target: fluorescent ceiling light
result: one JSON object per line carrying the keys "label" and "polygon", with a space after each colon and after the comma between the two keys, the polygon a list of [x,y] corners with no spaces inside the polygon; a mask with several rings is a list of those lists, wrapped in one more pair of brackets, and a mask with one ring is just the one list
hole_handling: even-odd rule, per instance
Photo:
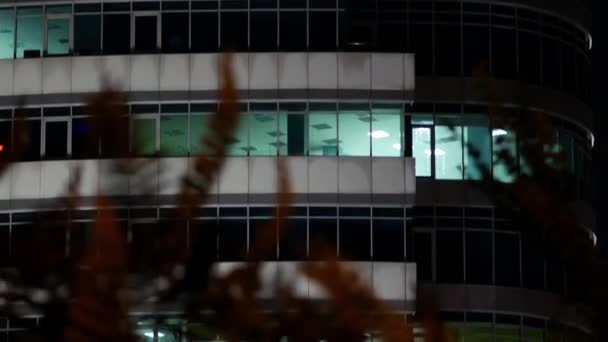
{"label": "fluorescent ceiling light", "polygon": [[508,134],[506,130],[502,129],[493,129],[492,132],[492,136],[494,137],[507,135]]}
{"label": "fluorescent ceiling light", "polygon": [[390,133],[387,132],[382,130],[378,130],[367,133],[369,134],[367,135],[370,136],[374,139],[379,139],[386,138],[390,136]]}
{"label": "fluorescent ceiling light", "polygon": [[[446,152],[440,148],[435,148],[435,155],[438,156],[442,156],[446,155]],[[431,150],[429,149],[427,149],[424,151],[425,155],[430,156],[431,154]]]}
{"label": "fluorescent ceiling light", "polygon": [[[150,338],[154,338],[154,333],[152,332],[145,332],[144,334],[145,336]],[[160,332],[158,332],[158,337],[164,337],[164,334]]]}
{"label": "fluorescent ceiling light", "polygon": [[401,145],[400,143],[396,143],[391,146],[396,150],[401,150]]}

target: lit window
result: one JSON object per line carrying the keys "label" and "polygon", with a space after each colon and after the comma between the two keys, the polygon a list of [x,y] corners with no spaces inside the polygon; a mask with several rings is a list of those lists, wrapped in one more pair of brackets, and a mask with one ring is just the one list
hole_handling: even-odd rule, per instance
{"label": "lit window", "polygon": [[10,59],[14,57],[14,18],[12,9],[2,9],[0,12],[0,59]]}
{"label": "lit window", "polygon": [[463,131],[464,145],[464,157],[465,179],[472,180],[483,180],[484,171],[490,173],[491,161],[491,145],[489,125],[489,121],[487,117],[482,115],[469,115],[465,114],[464,119]]}
{"label": "lit window", "polygon": [[309,119],[309,155],[318,156],[336,156],[337,154],[338,143],[337,134],[337,117],[334,106],[333,112],[328,110],[320,110],[318,111],[311,108]]}
{"label": "lit window", "polygon": [[338,116],[339,127],[338,131],[339,137],[339,155],[344,156],[370,156],[370,141],[373,139],[387,139],[389,134],[388,132],[381,130],[375,131],[371,131],[371,116],[368,104],[347,104],[341,105],[340,112]]}
{"label": "lit window", "polygon": [[493,172],[494,180],[507,183],[514,181],[517,175],[517,167],[516,169],[517,159],[516,138],[515,133],[511,130],[496,127],[492,129],[493,165]]}
{"label": "lit window", "polygon": [[170,156],[188,156],[188,115],[171,115],[169,116],[161,116],[160,123],[160,150],[163,155]]}
{"label": "lit window", "polygon": [[460,118],[456,116],[438,116],[435,127],[435,150],[433,154],[435,157],[435,177],[438,179],[462,179],[462,128],[460,124]]}
{"label": "lit window", "polygon": [[18,17],[17,22],[17,33],[16,56],[18,58],[31,57],[40,57],[43,46],[43,24],[42,7],[24,7],[17,10]]}
{"label": "lit window", "polygon": [[400,105],[395,106],[385,106],[379,107],[375,105],[372,109],[372,123],[371,132],[372,156],[389,157],[398,157],[403,155],[402,136],[401,132],[403,131],[402,122],[402,117]]}
{"label": "lit window", "polygon": [[153,155],[156,151],[156,125],[157,119],[153,118],[137,118],[133,120],[133,149],[137,154],[146,155]]}
{"label": "lit window", "polygon": [[277,117],[276,112],[255,112],[249,114],[250,128],[250,156],[277,156],[278,139],[279,135]]}
{"label": "lit window", "polygon": [[47,6],[46,35],[47,33],[46,52],[49,56],[57,55],[66,55],[70,53],[71,45],[71,5],[66,6],[62,5],[60,6]]}
{"label": "lit window", "polygon": [[432,114],[420,114],[412,116],[412,155],[415,160],[416,177],[432,177],[431,160],[432,153],[431,148],[432,132],[433,118]]}

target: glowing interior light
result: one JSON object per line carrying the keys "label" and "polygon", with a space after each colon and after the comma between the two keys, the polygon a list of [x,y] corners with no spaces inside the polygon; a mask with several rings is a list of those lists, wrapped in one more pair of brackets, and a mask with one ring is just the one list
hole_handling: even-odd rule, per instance
{"label": "glowing interior light", "polygon": [[4,147],[1,143],[0,145],[0,152],[3,152],[4,148]]}
{"label": "glowing interior light", "polygon": [[391,146],[396,150],[401,150],[401,145],[400,143],[396,143]]}
{"label": "glowing interior light", "polygon": [[374,139],[380,139],[389,137],[391,135],[387,132],[382,130],[377,130],[368,133],[368,136],[370,136]]}
{"label": "glowing interior light", "polygon": [[[438,156],[442,156],[446,155],[446,152],[440,148],[436,148],[435,151],[435,155]],[[425,149],[424,153],[426,154],[424,155],[430,156],[431,154],[431,150],[429,149]]]}
{"label": "glowing interior light", "polygon": [[502,129],[493,129],[492,132],[492,136],[494,137],[507,135],[508,134],[506,130]]}
{"label": "glowing interior light", "polygon": [[[152,332],[145,332],[144,334],[145,336],[150,338],[154,338],[154,333]],[[158,332],[158,337],[164,337],[164,334],[160,332]]]}

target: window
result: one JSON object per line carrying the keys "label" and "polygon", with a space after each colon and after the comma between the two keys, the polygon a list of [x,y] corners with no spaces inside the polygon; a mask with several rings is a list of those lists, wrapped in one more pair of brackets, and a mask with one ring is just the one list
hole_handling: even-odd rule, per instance
{"label": "window", "polygon": [[130,14],[105,14],[103,20],[103,51],[107,54],[125,54],[129,52],[130,48],[130,35],[127,33],[130,32]]}
{"label": "window", "polygon": [[577,86],[576,70],[575,61],[575,50],[570,46],[565,44],[561,46],[562,60],[562,71],[563,79],[562,88],[571,93],[575,93]]}
{"label": "window", "polygon": [[153,15],[143,12],[134,14],[134,33],[133,41],[135,52],[156,52],[159,46],[159,27],[158,25],[159,15],[155,13]]}
{"label": "window", "polygon": [[187,52],[189,48],[189,32],[190,28],[189,17],[189,13],[162,13],[162,40],[161,44],[163,52]]}
{"label": "window", "polygon": [[338,127],[339,139],[338,147],[340,156],[370,156],[370,143],[372,138],[386,138],[386,132],[371,132],[371,118],[368,104],[349,104],[347,105],[340,105],[340,112],[338,116],[339,128]]}
{"label": "window", "polygon": [[[306,130],[308,126],[307,123],[307,117],[305,113],[292,112],[288,111],[279,113],[279,129],[278,133],[279,137],[279,155],[299,156],[306,155],[307,140],[308,136]],[[303,108],[295,108],[296,111],[305,109],[305,104]]]}
{"label": "window", "polygon": [[238,127],[236,129],[233,136],[232,143],[228,148],[227,155],[230,156],[246,156],[250,153],[252,149],[249,145],[249,114],[245,113],[241,113]]}
{"label": "window", "polygon": [[373,219],[373,260],[378,261],[404,261],[404,227],[403,220],[397,219]]}
{"label": "window", "polygon": [[491,145],[489,123],[487,116],[481,115],[465,115],[463,119],[464,157],[465,179],[472,180],[483,180],[486,172],[489,174],[491,171]]}
{"label": "window", "polygon": [[242,261],[247,252],[247,220],[227,219],[219,220],[218,238],[219,246],[219,259],[222,261]]}
{"label": "window", "polygon": [[391,157],[398,157],[403,155],[403,139],[401,135],[403,131],[402,116],[400,105],[388,105],[382,106],[374,105],[372,108],[372,116],[371,121],[372,127],[371,132],[372,156]]}
{"label": "window", "polygon": [[371,236],[370,225],[370,220],[356,219],[341,219],[340,222],[339,239],[340,257],[347,260],[362,260],[360,261],[370,260],[371,256],[371,245],[370,240]]}
{"label": "window", "polygon": [[101,48],[101,15],[97,14],[92,14],[90,15],[76,15],[74,19],[74,47],[75,55],[79,56],[94,55],[99,53]]}
{"label": "window", "polygon": [[27,146],[23,155],[23,161],[35,161],[40,159],[41,137],[41,131],[40,120],[26,120],[24,122],[29,138],[29,142]]}
{"label": "window", "polygon": [[8,9],[0,9],[0,59],[10,59],[14,57],[14,50],[15,46],[14,41],[14,12],[12,8]]}
{"label": "window", "polygon": [[495,77],[501,79],[516,79],[516,60],[517,56],[516,41],[516,30],[511,29],[492,28],[492,70]]}
{"label": "window", "polygon": [[561,84],[561,60],[560,47],[557,41],[546,37],[542,39],[542,73],[543,85],[555,88],[560,88]]}
{"label": "window", "polygon": [[545,286],[545,272],[543,252],[543,248],[541,238],[529,233],[522,235],[522,262],[522,273],[523,287],[533,289],[542,290]]}
{"label": "window", "polygon": [[495,268],[496,284],[502,286],[520,286],[520,281],[519,236],[515,234],[503,233],[496,232],[495,235]]}
{"label": "window", "polygon": [[56,159],[65,158],[68,154],[68,123],[67,119],[64,119],[60,121],[51,120],[53,121],[45,121],[45,132],[44,155],[46,159]]}
{"label": "window", "polygon": [[492,128],[493,169],[494,180],[507,183],[514,181],[517,176],[517,153],[515,132],[511,130],[498,127]]}
{"label": "window", "polygon": [[492,232],[468,231],[466,233],[466,282],[472,284],[491,284],[493,279],[492,270]]}
{"label": "window", "polygon": [[305,11],[291,12],[282,11],[279,14],[280,29],[279,34],[279,49],[282,51],[306,51],[307,47],[307,20]]}
{"label": "window", "polygon": [[211,114],[197,114],[193,113],[190,117],[190,150],[193,155],[204,153],[210,151],[204,151],[204,147],[205,145],[203,140],[208,135],[209,131],[208,123],[211,117]]}
{"label": "window", "polygon": [[453,231],[439,230],[436,234],[437,271],[437,282],[442,283],[462,283],[464,278],[463,253],[463,235],[462,231]]}
{"label": "window", "polygon": [[188,117],[186,113],[185,115],[163,115],[160,119],[160,150],[162,155],[175,157],[188,155]]}
{"label": "window", "polygon": [[461,67],[461,38],[460,25],[439,24],[436,27],[435,47],[437,63],[437,74],[449,76],[456,75],[460,75]]}
{"label": "window", "polygon": [[[406,50],[407,42],[407,26],[404,19],[406,14],[403,12],[396,13],[392,11],[379,12],[379,18],[377,27],[378,31],[376,41],[376,48],[378,51],[395,52],[402,52]],[[395,15],[400,16],[396,18],[396,20],[393,19]]]}
{"label": "window", "polygon": [[221,17],[220,21],[221,27],[220,31],[221,35],[220,40],[222,49],[227,49],[239,51],[247,50],[248,46],[248,12],[220,12]]}
{"label": "window", "polygon": [[68,55],[71,51],[71,41],[72,37],[71,33],[72,19],[72,6],[59,5],[61,6],[47,6],[46,29],[47,36],[46,43],[46,52],[49,56],[60,55]]}
{"label": "window", "polygon": [[157,131],[156,133],[157,119],[155,118],[135,118],[133,121],[133,150],[136,154],[145,155],[152,155],[156,153],[157,149],[156,143],[157,139]]}
{"label": "window", "polygon": [[[193,252],[192,260],[201,260],[201,262],[207,262],[210,260],[217,260],[218,256],[218,224],[216,219],[210,219],[206,220],[195,220],[190,225],[190,247]],[[241,229],[237,229],[237,233],[243,234],[242,233]],[[224,246],[228,242],[224,240]]]}
{"label": "window", "polygon": [[[277,226],[273,226],[269,225],[273,222],[268,218],[257,218],[249,220],[249,256],[262,258],[265,260],[277,260],[278,235]],[[265,255],[260,255],[261,250],[259,248],[263,243],[268,249],[264,251]]]}
{"label": "window", "polygon": [[416,75],[427,76],[432,74],[433,70],[433,36],[432,25],[428,24],[410,24],[411,31],[410,36],[411,43],[410,44],[410,51],[416,54]]}
{"label": "window", "polygon": [[435,157],[435,177],[438,179],[462,179],[462,129],[459,116],[451,116],[443,115],[436,118],[435,131],[435,145],[433,154]]}
{"label": "window", "polygon": [[304,260],[307,255],[307,223],[306,219],[301,219],[291,218],[279,231],[279,256],[280,260]]}
{"label": "window", "polygon": [[0,121],[0,161],[5,161],[12,149],[12,121]]}
{"label": "window", "polygon": [[309,256],[314,258],[323,257],[318,253],[322,253],[325,251],[329,252],[332,256],[336,256],[337,248],[337,220],[334,218],[321,219],[315,218],[311,218],[309,222],[309,231],[310,251]]}
{"label": "window", "polygon": [[335,50],[336,46],[337,29],[336,18],[336,12],[326,12],[322,11],[318,12],[311,11],[309,14],[309,22],[314,24],[309,25],[309,49],[313,51],[330,51]]}
{"label": "window", "polygon": [[334,107],[333,111],[327,110],[320,110],[318,111],[311,108],[309,119],[309,155],[316,156],[336,156],[338,151],[337,122],[337,116]]}
{"label": "window", "polygon": [[99,142],[95,131],[92,126],[89,118],[72,118],[72,143],[71,154],[73,158],[94,158],[98,156],[99,152]]}
{"label": "window", "polygon": [[262,12],[252,11],[250,14],[250,30],[251,28],[250,36],[251,42],[250,46],[252,51],[275,51],[277,47],[277,12]]}
{"label": "window", "polygon": [[268,111],[270,112],[255,112],[248,115],[250,122],[250,155],[255,156],[277,156],[278,138],[279,134],[278,127],[277,116],[276,112]]}
{"label": "window", "polygon": [[411,119],[412,125],[412,155],[415,159],[416,177],[428,177],[432,176],[432,171],[431,164],[432,148],[431,144],[432,140],[432,130],[433,118],[432,114],[420,114],[416,115],[413,115]]}
{"label": "window", "polygon": [[[487,26],[475,26],[463,25],[463,53],[464,61],[463,59],[464,75],[471,76],[476,69],[481,67],[489,62],[489,30]],[[489,65],[486,65],[485,70],[488,70]]]}
{"label": "window", "polygon": [[518,52],[519,56],[519,73],[522,80],[531,83],[540,83],[540,42],[539,38],[536,34],[525,31],[519,31],[519,48]]}
{"label": "window", "polygon": [[42,7],[22,7],[17,9],[17,31],[16,58],[38,57],[41,56],[41,51],[43,48],[43,24]]}
{"label": "window", "polygon": [[192,34],[191,43],[191,48],[193,52],[210,52],[217,51],[218,45],[218,12],[191,12],[191,36]]}

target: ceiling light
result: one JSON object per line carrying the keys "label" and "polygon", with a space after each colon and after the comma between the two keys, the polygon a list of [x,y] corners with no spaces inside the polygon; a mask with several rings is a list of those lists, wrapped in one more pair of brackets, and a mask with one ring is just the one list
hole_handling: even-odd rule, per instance
{"label": "ceiling light", "polygon": [[[446,155],[446,152],[440,148],[435,148],[435,155],[438,156],[442,156]],[[425,155],[430,156],[431,154],[431,150],[429,149],[427,149],[424,151]]]}
{"label": "ceiling light", "polygon": [[401,145],[400,143],[396,143],[391,146],[396,150],[401,150]]}
{"label": "ceiling light", "polygon": [[[154,333],[152,332],[145,332],[144,334],[145,336],[150,338],[154,338]],[[160,332],[158,332],[157,336],[160,337],[164,337],[164,334]]]}
{"label": "ceiling light", "polygon": [[368,136],[370,136],[374,139],[380,139],[389,137],[391,135],[387,132],[382,130],[377,130],[368,133]]}
{"label": "ceiling light", "polygon": [[493,129],[492,132],[492,136],[494,137],[507,135],[509,133],[506,130],[502,129]]}

